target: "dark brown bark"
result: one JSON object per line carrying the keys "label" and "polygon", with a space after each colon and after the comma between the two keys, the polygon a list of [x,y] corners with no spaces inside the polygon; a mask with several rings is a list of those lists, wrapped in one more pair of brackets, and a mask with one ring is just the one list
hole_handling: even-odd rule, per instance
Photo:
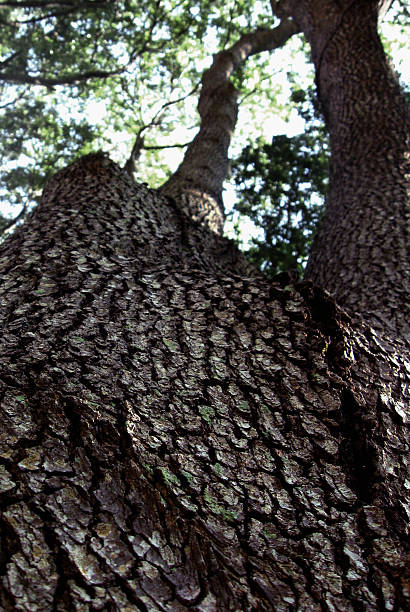
{"label": "dark brown bark", "polygon": [[[7,611],[136,610],[256,611],[405,610],[409,604],[407,440],[409,370],[409,345],[399,336],[393,345],[387,330],[377,331],[350,317],[327,295],[308,281],[296,285],[285,275],[272,284],[250,270],[232,245],[190,217],[178,201],[133,184],[129,176],[101,154],[86,156],[55,176],[25,227],[19,228],[0,248],[0,422],[0,609]],[[352,151],[357,145],[348,106],[346,129],[352,130]],[[328,62],[329,41],[319,63]],[[356,184],[356,169],[344,177]],[[368,186],[365,166],[360,165],[364,185]],[[329,88],[329,125],[333,113]]]}
{"label": "dark brown bark", "polygon": [[[0,304],[3,327],[0,350],[1,437],[0,466],[1,505],[0,606],[2,610],[216,610],[405,610],[407,600],[405,487],[407,442],[404,427],[406,408],[405,346],[393,347],[365,327],[352,324],[331,299],[307,282],[296,287],[285,277],[272,284],[262,279],[246,278],[222,250],[214,235],[188,223],[170,201],[147,189],[134,185],[126,173],[100,155],[86,157],[55,176],[26,227],[2,244]],[[188,228],[196,238],[187,242]]]}
{"label": "dark brown bark", "polygon": [[369,0],[362,2],[323,0],[282,0],[281,9],[293,17],[308,39],[316,69],[316,79],[331,138],[331,163],[330,192],[324,218],[309,261],[306,276],[332,293],[340,304],[385,332],[389,329],[392,335],[408,336],[410,315],[409,234],[410,215],[408,185],[409,166],[408,161],[409,112],[396,78],[387,62],[377,32],[378,10],[385,8],[386,3]]}

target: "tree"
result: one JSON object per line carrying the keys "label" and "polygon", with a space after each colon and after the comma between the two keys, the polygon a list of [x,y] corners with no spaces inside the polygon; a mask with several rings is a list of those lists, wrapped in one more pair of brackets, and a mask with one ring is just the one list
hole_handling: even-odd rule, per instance
{"label": "tree", "polygon": [[[2,272],[1,405],[1,607],[5,610],[405,610],[408,600],[405,465],[408,448],[405,432],[408,347],[404,311],[408,300],[402,243],[389,249],[391,231],[400,239],[404,232],[403,143],[407,112],[377,38],[377,1],[332,3],[328,0],[271,3],[283,20],[278,28],[243,35],[233,46],[219,53],[203,76],[199,107],[201,127],[178,170],[158,192],[134,183],[130,175],[100,153],[84,156],[59,172],[48,182],[41,203],[25,224],[1,245],[0,264]],[[231,243],[222,237],[222,184],[226,171],[229,137],[236,121],[236,92],[228,80],[236,66],[254,52],[282,44],[299,26],[311,44],[320,98],[326,113],[333,153],[328,207],[312,259],[318,263],[317,287],[310,279],[297,283],[284,274],[273,283],[251,268]],[[360,242],[357,226],[378,242],[383,234],[387,247],[377,269],[372,259],[347,260]],[[330,213],[344,241],[329,242],[321,234],[331,231]],[[344,220],[334,211],[349,204],[350,236],[344,234]],[[324,262],[339,275],[329,285],[339,304],[325,290],[328,276]]]}

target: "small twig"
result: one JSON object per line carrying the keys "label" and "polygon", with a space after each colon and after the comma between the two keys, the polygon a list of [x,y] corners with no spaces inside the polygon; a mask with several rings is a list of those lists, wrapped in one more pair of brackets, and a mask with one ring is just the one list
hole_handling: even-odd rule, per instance
{"label": "small twig", "polygon": [[159,150],[173,148],[184,148],[188,146],[191,142],[190,140],[189,142],[185,143],[178,143],[170,145],[155,145],[145,146],[144,144],[143,149],[146,150]]}
{"label": "small twig", "polygon": [[0,66],[5,66],[15,59],[17,57],[23,53],[21,52],[23,51],[19,50],[14,53],[12,53],[9,57],[4,60],[3,59],[0,63]]}
{"label": "small twig", "polygon": [[0,105],[0,109],[2,109],[6,108],[10,106],[14,106],[17,102],[23,98],[26,92],[24,91],[23,91],[15,98],[9,102],[7,102],[2,105]]}
{"label": "small twig", "polygon": [[144,145],[144,140],[143,133],[152,127],[161,125],[162,118],[167,108],[184,100],[193,94],[198,88],[200,84],[199,82],[189,93],[175,100],[169,101],[163,104],[159,110],[155,113],[150,122],[142,126],[138,131],[130,156],[124,166],[124,169],[132,178],[137,171],[137,162],[141,154],[141,150],[158,150],[168,148],[179,147],[183,148],[189,143],[181,145],[169,145],[147,146]]}
{"label": "small twig", "polygon": [[189,93],[184,95],[177,99],[169,101],[163,104],[159,110],[154,115],[151,123],[149,124],[151,125],[158,119],[159,119],[166,109],[170,106],[178,103],[183,101],[192,95],[197,91],[201,84],[199,81]]}
{"label": "small twig", "polygon": [[280,72],[278,71],[275,72],[267,75],[260,79],[258,86],[249,91],[241,97],[240,101],[240,105],[241,104],[246,100],[253,95],[258,92],[260,92],[260,83],[270,80],[274,76]]}

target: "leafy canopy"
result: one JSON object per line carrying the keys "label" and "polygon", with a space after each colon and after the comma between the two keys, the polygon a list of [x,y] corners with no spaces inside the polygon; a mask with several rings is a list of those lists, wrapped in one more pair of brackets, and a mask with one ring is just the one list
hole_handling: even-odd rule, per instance
{"label": "leafy canopy", "polygon": [[[195,90],[213,51],[230,44],[244,31],[269,23],[269,2],[205,1],[194,3],[187,0],[118,0],[106,2],[0,2],[0,22],[3,33],[0,49],[0,92],[1,96],[0,133],[0,151],[5,171],[0,181],[0,199],[21,204],[27,194],[34,197],[50,174],[76,156],[97,148],[103,148],[113,153],[112,140],[117,138],[126,145],[117,148],[119,161],[124,161],[138,132],[144,130],[146,146],[179,143],[170,137],[180,125],[186,126],[186,141],[191,140],[197,125]],[[162,106],[172,100],[180,100],[178,104],[166,106],[163,113],[158,114]],[[93,107],[97,102],[101,115],[95,120]],[[148,158],[146,166],[153,165],[154,160]],[[186,96],[190,91],[192,95],[187,103]]]}

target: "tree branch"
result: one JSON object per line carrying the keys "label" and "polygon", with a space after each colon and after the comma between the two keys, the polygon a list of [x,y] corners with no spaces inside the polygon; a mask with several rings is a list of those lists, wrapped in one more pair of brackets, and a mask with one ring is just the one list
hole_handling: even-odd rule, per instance
{"label": "tree branch", "polygon": [[188,146],[189,146],[190,142],[186,142],[188,143],[177,143],[169,145],[154,145],[156,146],[150,145],[143,146],[144,150],[160,150],[172,148],[184,148]]}
{"label": "tree branch", "polygon": [[166,102],[161,107],[154,115],[150,122],[144,125],[139,129],[129,158],[124,166],[124,170],[132,177],[136,174],[137,168],[137,163],[143,149],[148,150],[160,149],[178,147],[184,147],[188,144],[181,145],[147,146],[144,145],[144,138],[142,134],[151,127],[160,125],[162,117],[168,107],[183,101],[193,94],[199,87],[200,83],[198,83],[189,93],[177,99]]}
{"label": "tree branch", "polygon": [[13,21],[6,21],[0,20],[0,21],[4,26],[12,28],[18,28],[20,25],[37,23],[46,19],[48,19],[60,17],[70,15],[74,13],[82,7],[72,7],[64,10],[51,12],[42,14],[32,18]]}
{"label": "tree branch", "polygon": [[205,224],[214,231],[222,233],[224,218],[222,195],[222,187],[229,170],[228,150],[237,119],[237,92],[229,80],[235,70],[251,56],[264,51],[270,51],[283,45],[299,29],[289,20],[284,20],[273,30],[260,29],[250,34],[245,34],[231,47],[215,55],[212,66],[202,75],[202,89],[198,104],[198,110],[201,120],[199,132],[188,148],[180,166],[170,179],[161,187],[161,191],[174,199],[191,218]]}
{"label": "tree branch", "polygon": [[1,105],[0,104],[0,109],[2,109],[6,108],[10,106],[14,106],[17,102],[23,98],[25,94],[25,91],[21,92],[12,100]]}
{"label": "tree branch", "polygon": [[137,167],[137,163],[141,154],[144,144],[144,137],[142,134],[144,130],[145,130],[147,126],[145,126],[139,130],[132,149],[131,154],[129,158],[124,166],[124,170],[133,178],[136,173]]}
{"label": "tree branch", "polygon": [[23,51],[19,50],[13,53],[8,57],[4,60],[0,61],[0,66],[4,67],[5,66],[11,62],[17,57],[23,53],[21,52]]}
{"label": "tree branch", "polygon": [[28,205],[28,199],[27,199],[23,206],[21,210],[17,215],[17,216],[11,219],[4,222],[5,223],[2,222],[1,228],[1,232],[0,236],[3,235],[10,228],[23,218],[26,213]]}
{"label": "tree branch", "polygon": [[76,0],[45,0],[29,1],[24,0],[20,1],[8,1],[0,2],[0,8],[48,8],[66,6],[79,8],[102,7],[107,6],[112,3],[110,0],[83,0],[81,3]]}
{"label": "tree branch", "polygon": [[61,85],[76,85],[79,83],[95,78],[106,78],[120,75],[126,70],[128,66],[125,66],[120,69],[112,71],[91,71],[83,73],[79,73],[70,75],[63,75],[58,78],[50,78],[39,76],[34,76],[24,73],[12,73],[0,72],[0,81],[16,84],[25,84],[38,85],[47,87],[51,87]]}

